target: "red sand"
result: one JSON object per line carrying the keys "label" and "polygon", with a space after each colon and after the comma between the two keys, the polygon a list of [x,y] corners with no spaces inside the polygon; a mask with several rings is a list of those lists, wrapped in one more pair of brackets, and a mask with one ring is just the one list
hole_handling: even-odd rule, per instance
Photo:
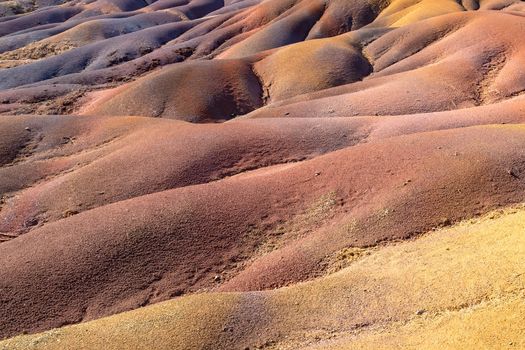
{"label": "red sand", "polygon": [[0,19],[0,97],[1,105],[0,130],[0,338],[41,331],[98,318],[189,294],[273,289],[316,278],[330,272],[326,262],[343,249],[379,247],[394,242],[416,238],[429,231],[523,201],[525,195],[524,62],[525,8],[519,1],[441,1],[432,5],[424,1],[219,1],[209,0],[141,2],[100,0],[92,2],[77,0],[49,7],[25,9],[26,13]]}

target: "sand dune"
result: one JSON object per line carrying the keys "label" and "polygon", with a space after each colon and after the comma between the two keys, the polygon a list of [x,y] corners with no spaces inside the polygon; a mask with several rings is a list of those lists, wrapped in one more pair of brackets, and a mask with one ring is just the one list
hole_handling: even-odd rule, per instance
{"label": "sand dune", "polygon": [[514,0],[455,1],[451,0],[143,0],[17,0],[0,3],[0,255],[0,349],[438,349],[520,348],[525,346],[523,297],[525,268],[522,237],[525,196],[525,77],[523,73],[525,4]]}
{"label": "sand dune", "polygon": [[342,271],[304,284],[266,292],[203,294],[185,297],[110,317],[32,336],[22,336],[0,343],[6,349],[58,349],[65,344],[80,349],[102,346],[109,349],[132,348],[184,349],[195,348],[251,348],[288,349],[296,348],[329,349],[458,348],[520,348],[523,344],[523,305],[521,301],[524,286],[522,258],[524,212],[521,208],[494,213],[453,227],[433,232],[416,241],[401,243],[364,254]]}

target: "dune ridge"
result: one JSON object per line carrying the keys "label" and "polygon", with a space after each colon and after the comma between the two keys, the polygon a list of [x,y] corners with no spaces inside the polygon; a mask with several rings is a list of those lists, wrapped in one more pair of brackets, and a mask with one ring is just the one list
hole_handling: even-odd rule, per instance
{"label": "dune ridge", "polygon": [[284,0],[17,0],[0,3],[0,349],[437,349],[520,348],[525,346],[522,303],[525,271],[522,236],[525,196],[525,85],[524,64],[525,3],[517,0]]}

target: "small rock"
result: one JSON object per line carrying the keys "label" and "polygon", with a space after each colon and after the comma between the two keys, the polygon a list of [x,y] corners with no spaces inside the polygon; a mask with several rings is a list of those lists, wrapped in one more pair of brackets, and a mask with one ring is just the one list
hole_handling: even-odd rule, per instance
{"label": "small rock", "polygon": [[421,309],[417,311],[416,314],[420,316],[421,315],[422,315],[427,311],[423,309]]}
{"label": "small rock", "polygon": [[184,293],[185,292],[181,289],[177,289],[173,291],[170,295],[170,297],[175,297],[182,296]]}
{"label": "small rock", "polygon": [[62,216],[65,218],[73,216],[80,213],[78,212],[80,211],[74,210],[65,210],[67,211],[63,212]]}
{"label": "small rock", "polygon": [[316,172],[315,175],[315,176],[319,176],[322,174],[320,172]]}
{"label": "small rock", "polygon": [[440,222],[441,226],[450,226],[452,222],[451,221],[449,218],[442,218]]}
{"label": "small rock", "polygon": [[28,131],[32,131],[31,130],[29,127],[25,127],[24,130]]}
{"label": "small rock", "polygon": [[213,279],[215,282],[220,282],[221,280],[221,276],[219,275],[215,275]]}
{"label": "small rock", "polygon": [[64,136],[66,137],[62,137],[61,144],[64,144],[73,143],[73,139],[70,137]]}
{"label": "small rock", "polygon": [[37,218],[31,218],[27,220],[24,224],[25,227],[31,227],[35,226],[39,223]]}
{"label": "small rock", "polygon": [[507,172],[509,175],[515,178],[519,178],[519,174],[518,173],[515,169],[511,168],[512,169],[508,169]]}

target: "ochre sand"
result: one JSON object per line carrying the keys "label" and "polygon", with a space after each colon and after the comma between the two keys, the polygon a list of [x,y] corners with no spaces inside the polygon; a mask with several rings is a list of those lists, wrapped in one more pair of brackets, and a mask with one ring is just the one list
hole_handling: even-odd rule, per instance
{"label": "ochre sand", "polygon": [[20,0],[0,4],[0,330],[1,348],[97,349],[102,348],[258,349],[523,348],[523,221],[525,197],[525,82],[524,67],[525,4],[516,0],[240,0],[168,0],[148,1],[122,0]]}
{"label": "ochre sand", "polygon": [[94,321],[29,336],[21,336],[0,343],[2,349],[61,349],[65,346],[77,349],[105,348],[109,349],[136,348],[178,349],[201,348],[242,348],[243,344],[273,349],[303,348],[316,349],[469,348],[520,348],[525,346],[523,323],[525,311],[522,299],[525,286],[524,253],[525,208],[519,207],[492,212],[478,219],[468,220],[452,227],[431,232],[415,240],[386,246],[372,251],[337,273],[305,283],[265,292],[233,293],[208,293],[185,297]]}

